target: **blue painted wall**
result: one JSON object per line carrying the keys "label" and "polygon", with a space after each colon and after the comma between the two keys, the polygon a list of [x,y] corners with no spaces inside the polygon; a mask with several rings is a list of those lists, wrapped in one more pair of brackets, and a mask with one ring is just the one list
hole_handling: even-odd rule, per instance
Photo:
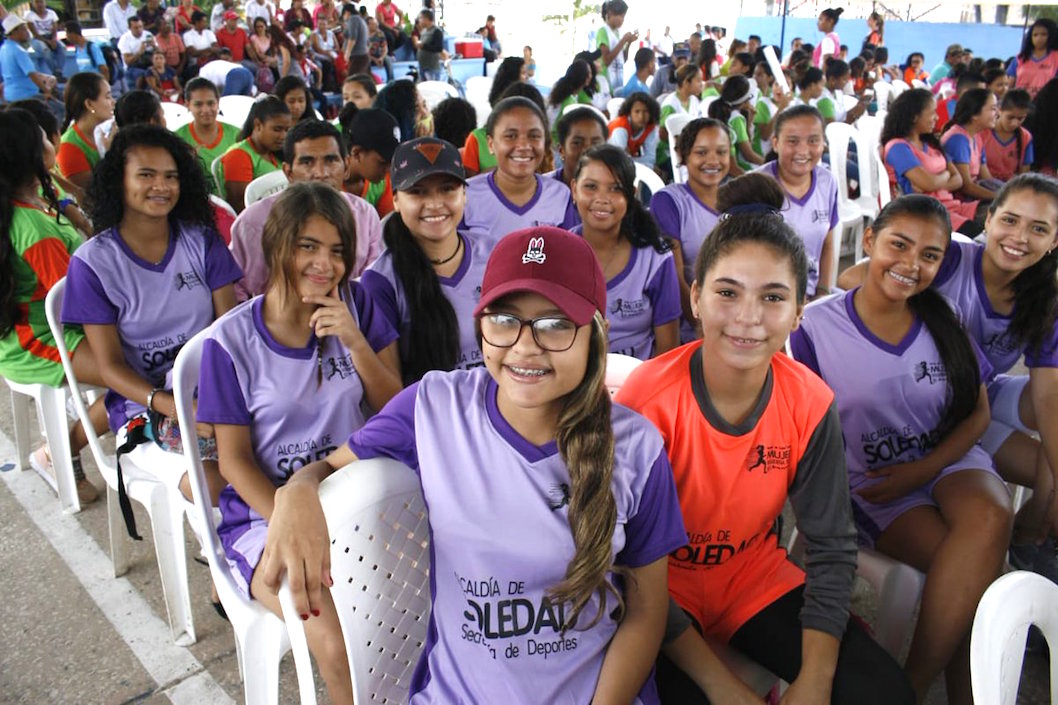
{"label": "blue painted wall", "polygon": [[[925,55],[925,67],[927,72],[943,60],[946,47],[951,44],[958,43],[973,50],[975,56],[986,58],[995,57],[1006,59],[1016,54],[1020,48],[1023,35],[1023,28],[983,24],[967,24],[887,21],[885,25],[885,44],[889,50],[890,63],[901,65],[912,51],[919,51]],[[761,36],[765,44],[779,44],[782,17],[739,17],[733,35],[743,40],[753,33]],[[799,36],[815,45],[823,36],[817,29],[815,18],[787,17],[783,55],[789,50],[789,43],[795,37]],[[850,57],[856,55],[869,31],[865,19],[849,19],[841,20],[836,28],[842,43],[848,45]]]}

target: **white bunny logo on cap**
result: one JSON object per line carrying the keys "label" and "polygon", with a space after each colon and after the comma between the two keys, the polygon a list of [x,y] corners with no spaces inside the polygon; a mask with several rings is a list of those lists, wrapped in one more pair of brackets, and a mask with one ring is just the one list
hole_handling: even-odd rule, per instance
{"label": "white bunny logo on cap", "polygon": [[544,245],[544,237],[537,237],[529,239],[527,250],[522,256],[522,263],[525,264],[531,263],[544,264],[546,260],[546,255],[543,251]]}

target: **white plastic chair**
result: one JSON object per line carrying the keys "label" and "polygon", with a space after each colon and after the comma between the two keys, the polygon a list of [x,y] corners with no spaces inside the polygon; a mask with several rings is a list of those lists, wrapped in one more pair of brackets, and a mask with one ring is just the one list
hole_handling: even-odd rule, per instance
{"label": "white plastic chair", "polygon": [[221,174],[221,162],[222,156],[219,156],[214,159],[210,166],[210,171],[216,186],[217,192],[223,196],[226,192]]}
{"label": "white plastic chair", "polygon": [[[830,167],[838,186],[838,214],[841,227],[839,238],[835,248],[835,257],[840,258],[842,246],[846,239],[845,234],[851,232],[853,238],[860,239],[864,231],[863,212],[859,205],[850,198],[847,170],[848,149],[849,141],[855,139],[856,128],[844,122],[832,122],[826,126],[825,130],[830,157]],[[829,288],[833,288],[834,282],[824,283]],[[836,267],[831,270],[836,274]]]}
{"label": "white plastic chair", "polygon": [[1058,704],[1058,586],[1038,574],[1021,571],[1016,571],[1000,577],[986,591],[978,604],[971,633],[970,652],[971,682],[974,701],[983,705],[1015,705],[1029,626],[1036,626],[1044,635],[1050,648],[1050,702]]}
{"label": "white plastic chair", "polygon": [[[43,433],[47,441],[56,477],[43,473],[39,473],[42,478],[57,493],[62,511],[66,513],[75,513],[81,510],[72,463],[72,454],[69,441],[69,424],[67,414],[67,402],[69,391],[68,386],[52,387],[47,385],[19,383],[3,378],[11,391],[12,409],[17,459],[20,470],[31,469],[28,459],[34,441],[30,431],[30,414],[34,401]],[[89,392],[90,402],[94,401],[97,394]]]}
{"label": "white plastic chair", "polygon": [[493,76],[471,76],[464,83],[464,89],[468,98],[472,95],[484,94],[486,97],[490,91],[493,81]]}
{"label": "white plastic chair", "polygon": [[[664,188],[664,182],[651,168],[638,162],[634,162],[635,170],[635,176],[634,187],[638,195],[640,184],[644,184],[650,195],[657,193]],[[649,198],[647,203],[643,205],[649,205]]]}
{"label": "white plastic chair", "polygon": [[675,183],[683,183],[686,179],[686,173],[680,161],[677,149],[677,138],[687,124],[697,117],[683,113],[670,115],[665,122],[665,128],[667,132],[670,151],[670,157],[673,169],[673,175]]}
{"label": "white plastic chair", "polygon": [[[386,458],[353,462],[324,481],[319,490],[331,540],[332,597],[337,608],[349,659],[355,702],[408,703],[410,680],[425,642],[430,607],[428,518],[417,475],[403,464]],[[290,601],[283,599],[284,614],[292,643],[300,639],[304,628]],[[303,705],[307,694],[314,692],[311,670],[298,665],[298,676]]]}
{"label": "white plastic chair", "polygon": [[875,100],[878,112],[887,111],[891,99],[892,91],[892,85],[880,80],[875,82],[872,86],[875,93]]}
{"label": "white plastic chair", "polygon": [[419,93],[425,101],[428,109],[431,110],[448,97],[460,97],[458,89],[446,82],[440,81],[424,81],[416,84]]}
{"label": "white plastic chair", "polygon": [[714,101],[718,100],[719,96],[708,96],[700,100],[699,107],[699,117],[709,117],[709,108]]}
{"label": "white plastic chair", "polygon": [[[184,472],[183,461],[179,454],[168,453],[151,442],[138,446],[122,458],[122,472],[128,498],[142,505],[149,514],[158,565],[171,632],[176,644],[183,646],[193,644],[196,640],[189,595],[183,520],[188,504],[179,491],[178,484]],[[129,569],[129,539],[118,500],[118,470],[115,456],[104,451],[99,437],[93,429],[64,340],[60,314],[65,286],[65,277],[52,287],[45,300],[46,315],[61,359],[75,408],[81,421],[97,466],[107,485],[108,530],[115,578],[122,575]]]}
{"label": "white plastic chair", "polygon": [[[195,500],[192,512],[199,530],[199,538],[209,565],[211,576],[234,632],[239,670],[243,682],[245,702],[249,705],[278,705],[279,661],[291,647],[284,621],[255,601],[245,598],[237,588],[217,533],[215,514],[211,505],[197,442],[185,439],[183,456]],[[175,362],[173,379],[178,418],[182,428],[193,428],[195,423],[193,410],[194,392],[198,382],[203,343],[208,331],[201,331],[183,346]],[[303,657],[307,658],[307,645]]]}
{"label": "white plastic chair", "polygon": [[615,396],[632,371],[643,362],[639,359],[631,356],[617,353],[608,353],[605,374],[604,383],[611,396]]}
{"label": "white plastic chair", "polygon": [[220,114],[226,122],[240,128],[242,127],[246,120],[254,103],[254,98],[249,96],[235,95],[228,95],[220,98],[218,103]]}
{"label": "white plastic chair", "polygon": [[179,104],[166,101],[161,103],[167,129],[173,131],[192,121],[192,116],[189,110],[184,106]]}
{"label": "white plastic chair", "polygon": [[221,208],[234,218],[238,215],[230,204],[226,200],[215,194],[210,194],[210,202],[214,205]]}
{"label": "white plastic chair", "polygon": [[246,188],[244,194],[244,202],[246,207],[268,196],[283,190],[289,185],[288,179],[282,170],[276,170],[256,178],[249,183]]}
{"label": "white plastic chair", "polygon": [[910,86],[906,82],[897,79],[892,81],[891,88],[890,101],[894,100],[905,91],[910,90]]}
{"label": "white plastic chair", "polygon": [[880,159],[879,142],[883,122],[875,116],[863,115],[856,122],[852,140],[856,146],[860,177],[860,196],[852,202],[858,205],[866,218],[873,220],[877,215],[880,209],[878,202],[879,182],[878,170],[876,162]]}
{"label": "white plastic chair", "polygon": [[928,85],[923,81],[919,79],[912,79],[910,86],[914,88],[928,88]]}
{"label": "white plastic chair", "polygon": [[610,119],[612,120],[616,118],[620,109],[624,102],[625,98],[613,97],[607,103],[607,107],[606,111],[608,114]]}

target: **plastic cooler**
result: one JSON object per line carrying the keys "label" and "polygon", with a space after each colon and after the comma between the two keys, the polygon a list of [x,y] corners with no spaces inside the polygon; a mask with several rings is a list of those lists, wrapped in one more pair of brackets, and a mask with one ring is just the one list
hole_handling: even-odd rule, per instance
{"label": "plastic cooler", "polygon": [[479,39],[464,39],[455,42],[455,52],[466,58],[479,58],[483,57],[483,42]]}

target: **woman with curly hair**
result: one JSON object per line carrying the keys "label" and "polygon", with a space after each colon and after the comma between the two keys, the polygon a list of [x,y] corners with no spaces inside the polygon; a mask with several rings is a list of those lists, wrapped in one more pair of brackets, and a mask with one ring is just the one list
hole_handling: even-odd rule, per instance
{"label": "woman with curly hair", "polygon": [[[235,305],[234,283],[243,275],[215,229],[207,183],[191,146],[166,129],[150,125],[135,125],[120,129],[109,151],[97,167],[87,193],[97,234],[76,252],[69,265],[62,315],[63,323],[83,325],[105,385],[111,390],[105,398],[110,427],[118,435],[117,446],[129,448],[152,439],[165,450],[180,452],[181,445],[170,375],[176,355],[185,342]],[[197,430],[206,463],[206,473],[214,503],[225,484],[217,471],[211,428],[200,426]],[[190,488],[185,474],[180,483],[183,494],[190,499]]]}

